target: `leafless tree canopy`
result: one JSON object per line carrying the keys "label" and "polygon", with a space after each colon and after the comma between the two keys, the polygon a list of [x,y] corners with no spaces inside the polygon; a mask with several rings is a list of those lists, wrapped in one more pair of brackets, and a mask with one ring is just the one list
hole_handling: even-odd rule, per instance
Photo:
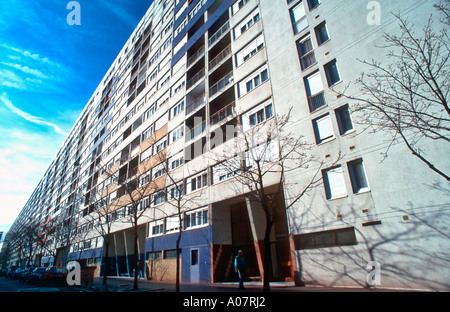
{"label": "leafless tree canopy", "polygon": [[[362,74],[357,83],[360,87],[359,95],[349,95],[346,90],[340,93],[350,99],[356,100],[355,110],[361,113],[357,122],[368,126],[374,131],[386,132],[391,139],[390,146],[397,141],[403,142],[410,151],[436,173],[450,181],[449,174],[440,169],[441,165],[434,160],[429,159],[422,143],[434,141],[445,145],[450,143],[450,109],[449,105],[450,65],[450,43],[448,29],[450,22],[450,8],[447,3],[434,6],[438,11],[437,15],[444,16],[439,20],[432,14],[421,31],[415,31],[415,26],[399,14],[393,14],[399,23],[399,35],[384,33],[385,46],[380,47],[389,51],[386,59],[386,63],[375,60],[369,61],[361,61],[369,70]],[[385,154],[387,158],[389,147]]]}

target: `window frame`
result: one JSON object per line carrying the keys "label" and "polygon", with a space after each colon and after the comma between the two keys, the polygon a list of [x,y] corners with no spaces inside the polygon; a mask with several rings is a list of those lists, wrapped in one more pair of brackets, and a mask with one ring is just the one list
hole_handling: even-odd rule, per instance
{"label": "window frame", "polygon": [[[348,197],[347,187],[345,182],[345,178],[343,169],[341,165],[338,165],[333,167],[322,170],[323,182],[324,187],[327,200],[331,200]],[[332,185],[330,182],[330,177],[329,173],[336,174],[334,177],[333,175],[332,183],[336,183],[337,180],[335,176],[339,173],[339,181],[340,185],[332,187]],[[341,189],[345,190],[345,193],[341,191],[340,193],[334,194],[333,189],[335,191]],[[339,169],[340,172],[335,171]]]}
{"label": "window frame", "polygon": [[[345,228],[328,230],[294,235],[294,241],[295,249],[298,250],[313,249],[324,248],[337,247],[357,245],[358,243],[354,226]],[[327,244],[321,243],[323,244],[318,244],[315,242],[319,241],[318,237],[327,235],[331,238],[331,243]],[[343,236],[339,237],[339,234],[344,234],[348,237]],[[321,237],[320,241],[324,242],[323,237]]]}
{"label": "window frame", "polygon": [[[324,65],[324,69],[326,76],[328,87],[332,87],[342,81],[341,75],[339,69],[337,65],[337,60],[335,59],[331,61]],[[338,80],[335,80],[335,76],[337,75]]]}
{"label": "window frame", "polygon": [[[346,104],[336,109],[335,108],[335,113],[336,119],[338,126],[340,135],[343,136],[356,131],[354,125],[351,114],[349,108],[349,106],[350,105]],[[346,116],[343,116],[344,112],[346,112]],[[351,128],[347,126],[350,124]]]}
{"label": "window frame", "polygon": [[[318,46],[321,46],[331,40],[326,21],[324,21],[322,22],[314,28],[314,32],[316,37],[316,39]],[[323,33],[323,32],[319,30],[324,29],[327,36],[327,40],[323,40],[322,36],[320,36],[318,35]]]}
{"label": "window frame", "polygon": [[[348,172],[350,177],[352,188],[354,194],[359,194],[363,193],[370,192],[370,186],[368,180],[367,175],[362,157],[354,160],[347,163]],[[358,165],[360,169],[361,170],[356,170],[355,166]],[[364,182],[365,186],[361,186],[361,182]]]}
{"label": "window frame", "polygon": [[[238,92],[239,98],[243,97],[254,90],[262,85],[266,82],[270,80],[270,77],[267,64],[265,65],[255,71],[242,80],[238,85]],[[267,79],[263,80],[263,73],[266,72],[267,74],[266,78]]]}
{"label": "window frame", "polygon": [[[334,140],[336,137],[335,132],[333,128],[333,125],[331,116],[328,112],[328,114],[323,115],[313,120],[312,120],[314,131],[316,142],[317,145],[325,143]],[[321,133],[327,134],[326,129],[320,127],[321,123],[325,121],[326,120],[327,120],[329,129],[328,129],[331,134],[327,136],[325,135],[322,136]]]}

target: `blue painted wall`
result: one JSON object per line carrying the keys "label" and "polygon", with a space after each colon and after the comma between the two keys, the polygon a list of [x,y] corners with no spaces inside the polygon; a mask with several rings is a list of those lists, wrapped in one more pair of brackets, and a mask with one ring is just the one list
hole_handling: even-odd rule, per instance
{"label": "blue painted wall", "polygon": [[[182,250],[181,273],[182,282],[191,282],[191,266],[190,262],[191,254],[191,249],[199,249],[199,260],[200,282],[211,282],[211,240],[212,234],[210,226],[203,228],[185,231],[183,231],[180,246]],[[176,241],[178,237],[178,233],[166,235],[146,239],[146,252],[176,249]]]}
{"label": "blue painted wall", "polygon": [[[206,22],[188,41],[180,50],[177,54],[173,56],[172,62],[172,66],[177,63],[190,47],[203,35],[228,9],[236,0],[226,0],[214,13]],[[175,47],[186,34],[186,33],[198,20],[202,15],[214,2],[214,0],[208,1],[196,15],[188,24],[179,35],[175,37],[172,44],[172,47]],[[177,21],[179,26],[179,24],[193,7],[189,6],[190,7],[186,10],[186,14],[184,14],[175,22],[174,29],[176,29]]]}

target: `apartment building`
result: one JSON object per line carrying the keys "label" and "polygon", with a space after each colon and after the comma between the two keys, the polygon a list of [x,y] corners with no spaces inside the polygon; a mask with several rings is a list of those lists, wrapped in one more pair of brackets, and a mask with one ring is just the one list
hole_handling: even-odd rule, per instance
{"label": "apartment building", "polygon": [[[174,281],[176,246],[181,227],[181,280],[187,282],[224,282],[234,280],[233,259],[239,249],[245,250],[251,277],[263,277],[264,233],[265,222],[258,204],[245,198],[246,188],[236,188],[238,171],[221,170],[228,165],[216,157],[219,150],[233,153],[237,126],[246,131],[290,112],[293,117],[290,129],[315,145],[310,152],[324,163],[287,173],[281,185],[277,177],[265,180],[266,191],[275,195],[278,207],[289,207],[288,199],[318,171],[322,178],[320,186],[312,189],[279,218],[272,230],[272,279],[325,285],[366,286],[371,273],[381,276],[381,287],[448,289],[449,273],[445,250],[448,204],[437,181],[398,144],[391,147],[390,157],[382,163],[380,154],[387,145],[382,135],[369,133],[357,124],[352,114],[352,103],[333,92],[349,85],[350,90],[357,90],[354,81],[365,69],[357,59],[383,58],[387,51],[373,49],[381,43],[383,32],[396,31],[397,24],[389,12],[400,11],[420,25],[433,10],[431,4],[412,0],[399,3],[379,1],[381,21],[372,25],[366,17],[370,12],[366,1],[351,3],[322,0],[155,0],[101,82],[9,233],[14,233],[33,221],[40,227],[46,239],[33,248],[32,262],[39,265],[60,264],[68,260],[76,260],[88,266],[98,266],[98,275],[107,270],[109,275],[126,276],[133,274],[134,228],[129,220],[134,207],[142,212],[137,225],[139,257],[149,278]],[[91,216],[105,207],[114,207],[110,214],[113,220],[108,251],[104,249],[104,240]],[[83,238],[57,243],[56,230],[46,231],[58,224]],[[11,257],[12,262],[23,262],[22,245]],[[106,251],[111,260],[107,268],[103,265]],[[445,159],[446,151],[436,152],[436,158]],[[180,196],[184,199],[182,207],[173,204]],[[54,251],[38,247],[49,242]],[[130,199],[130,194],[138,194],[137,199]]]}

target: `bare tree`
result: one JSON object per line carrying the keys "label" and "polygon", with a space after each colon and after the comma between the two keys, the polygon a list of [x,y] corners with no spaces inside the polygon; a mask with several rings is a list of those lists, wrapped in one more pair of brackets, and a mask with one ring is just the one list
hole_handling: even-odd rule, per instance
{"label": "bare tree", "polygon": [[415,26],[399,14],[393,14],[399,23],[400,35],[384,33],[385,45],[380,48],[391,51],[387,54],[387,65],[375,60],[370,61],[360,61],[370,69],[355,82],[360,88],[358,94],[350,94],[348,88],[339,94],[355,101],[354,111],[362,113],[357,121],[374,131],[387,132],[390,142],[384,156],[387,157],[390,147],[398,141],[403,142],[413,155],[428,166],[434,172],[450,182],[450,173],[445,171],[445,166],[431,157],[424,148],[424,143],[433,142],[438,142],[448,147],[450,140],[450,109],[449,105],[450,67],[450,43],[448,29],[450,22],[450,7],[447,2],[434,6],[443,17],[439,21],[445,26],[436,31],[435,18],[432,14],[419,35],[413,30]]}
{"label": "bare tree", "polygon": [[123,222],[130,223],[133,231],[133,245],[134,255],[133,259],[134,279],[134,284],[133,289],[138,290],[138,279],[141,266],[138,264],[140,255],[138,245],[139,233],[138,229],[141,224],[140,220],[144,217],[146,217],[145,213],[148,208],[150,208],[150,196],[160,191],[164,191],[164,183],[163,179],[159,179],[153,180],[147,183],[141,181],[142,173],[137,172],[136,176],[128,181],[124,181],[122,185],[125,189],[126,194],[122,199],[127,203],[126,210],[127,218],[123,220]]}
{"label": "bare tree", "polygon": [[[285,215],[285,211],[294,205],[306,194],[308,190],[320,184],[322,177],[319,173],[323,165],[323,161],[318,161],[311,153],[312,144],[308,143],[303,136],[296,134],[288,129],[292,129],[291,109],[288,114],[274,118],[248,129],[238,126],[236,130],[235,150],[230,152],[222,151],[220,156],[216,150],[214,156],[216,161],[226,158],[220,165],[215,167],[215,171],[221,174],[233,177],[232,187],[236,193],[242,195],[250,202],[255,202],[260,204],[265,221],[264,241],[263,280],[263,291],[270,291],[270,277],[272,262],[271,243],[270,239],[273,226],[281,216]],[[283,187],[289,187],[292,183],[285,179],[286,175],[312,168],[314,172],[306,184],[300,186],[296,183],[285,199],[286,203],[281,204],[277,196],[284,191]],[[268,190],[270,185],[273,190]],[[272,188],[275,184],[276,190]]]}
{"label": "bare tree", "polygon": [[[113,222],[112,214],[118,209],[118,202],[110,199],[110,194],[116,185],[113,183],[111,183],[111,187],[107,187],[100,198],[92,203],[95,205],[100,202],[98,209],[94,209],[94,211],[86,216],[86,219],[93,224],[94,231],[99,234],[103,241],[104,263],[103,278],[102,283],[104,287],[107,284],[108,270],[110,263],[109,249],[111,245],[112,226]],[[113,177],[106,173],[108,175],[107,179],[111,179]]]}
{"label": "bare tree", "polygon": [[167,160],[164,154],[164,158],[160,158],[160,164],[163,166],[165,174],[165,180],[167,185],[166,192],[166,199],[167,197],[166,205],[175,209],[178,222],[178,231],[176,243],[176,292],[180,292],[180,273],[181,269],[180,264],[181,248],[181,240],[184,229],[183,218],[183,213],[190,209],[197,208],[199,201],[202,197],[203,193],[202,189],[193,194],[187,194],[187,182],[185,179],[184,174],[180,174],[182,171],[172,168],[168,158]]}

